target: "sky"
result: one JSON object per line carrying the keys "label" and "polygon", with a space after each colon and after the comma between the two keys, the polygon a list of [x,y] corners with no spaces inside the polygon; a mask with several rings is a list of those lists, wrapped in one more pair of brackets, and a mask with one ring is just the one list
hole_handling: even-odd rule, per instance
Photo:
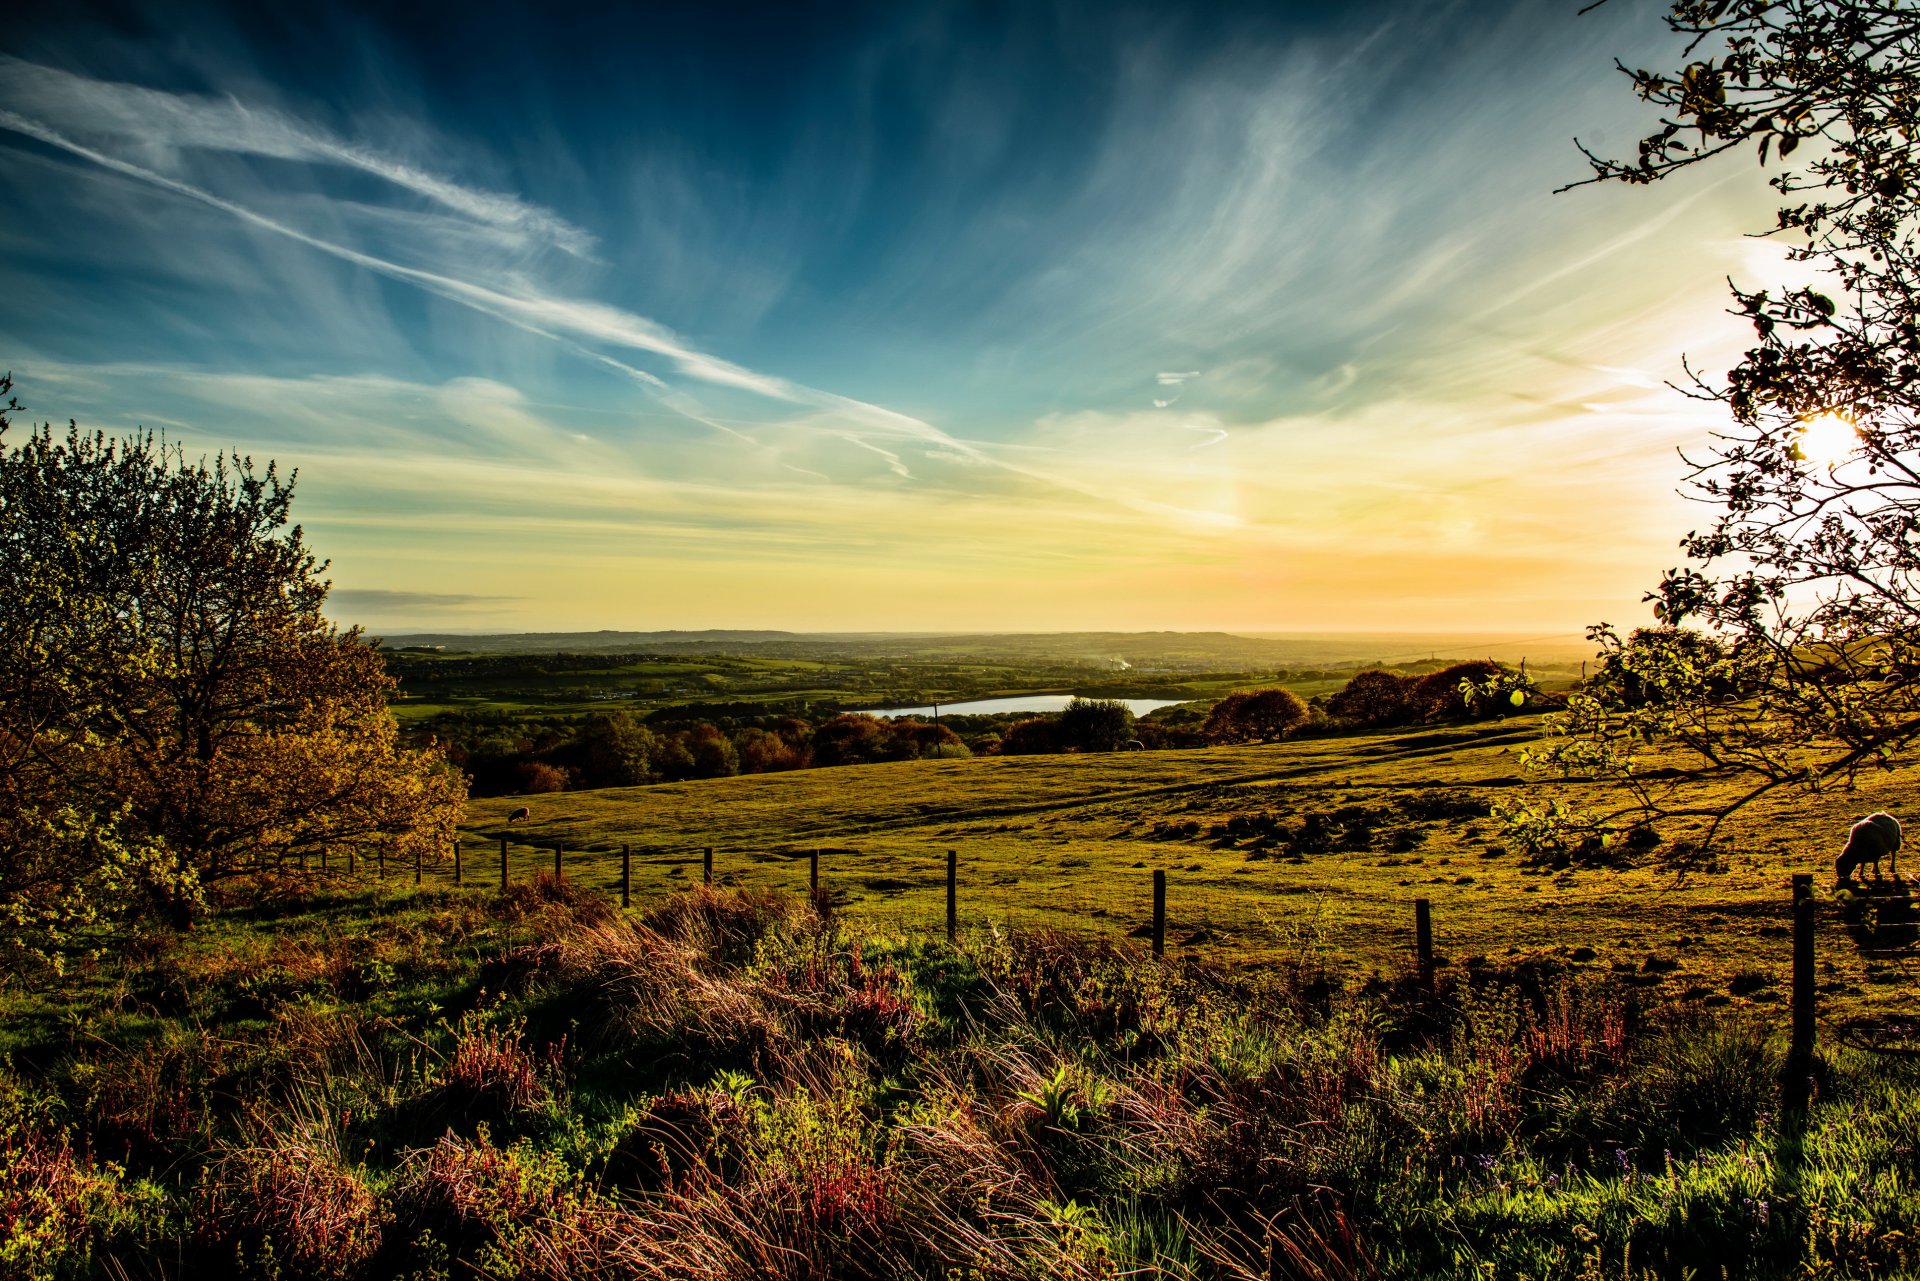
{"label": "sky", "polygon": [[33,3],[0,28],[0,151],[12,180],[0,230],[0,357],[32,419],[161,432],[196,454],[230,450],[299,470],[295,513],[330,568],[334,617],[385,632],[719,627],[897,631],[1126,630],[1577,632],[1594,621],[1645,622],[1641,597],[1708,513],[1675,491],[1720,413],[1665,386],[1684,369],[1724,370],[1752,332],[1727,314],[1726,286],[1778,280],[1782,247],[1743,235],[1772,221],[1762,172],[1749,159],[1647,188],[1562,186],[1586,173],[1574,141],[1627,154],[1652,120],[1613,65],[1677,66],[1657,3],[1615,0],[1586,15],[1558,0],[1169,6],[1092,3],[661,5]]}

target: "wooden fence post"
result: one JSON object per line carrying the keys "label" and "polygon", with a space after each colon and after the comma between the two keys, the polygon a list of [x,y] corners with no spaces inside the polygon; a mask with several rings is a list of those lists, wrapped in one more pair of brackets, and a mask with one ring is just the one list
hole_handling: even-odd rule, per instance
{"label": "wooden fence post", "polygon": [[1416,940],[1415,945],[1419,979],[1422,986],[1430,989],[1434,982],[1434,963],[1430,904],[1426,898],[1417,898],[1414,903]]}
{"label": "wooden fence post", "polygon": [[348,865],[347,870],[350,878],[356,876],[357,872],[356,847],[350,843],[348,850]]}
{"label": "wooden fence post", "polygon": [[328,873],[328,847],[323,845],[320,850],[320,872],[323,877]]}
{"label": "wooden fence post", "polygon": [[957,850],[948,850],[947,855],[946,905],[946,924],[948,941],[950,946],[957,942]]}
{"label": "wooden fence post", "polygon": [[304,848],[297,853],[297,870],[303,877],[307,869],[307,855]]}
{"label": "wooden fence post", "polygon": [[377,853],[377,877],[383,881],[385,876],[386,868],[386,855],[384,843],[379,849]]}
{"label": "wooden fence post", "polygon": [[703,855],[703,884],[709,888],[714,884],[714,852],[713,847],[705,847]]}
{"label": "wooden fence post", "polygon": [[500,875],[500,888],[503,893],[509,888],[508,839],[504,834],[500,839],[499,869]]}
{"label": "wooden fence post", "polygon": [[1802,874],[1793,877],[1793,940],[1790,1042],[1783,1103],[1791,1111],[1803,1111],[1810,1101],[1814,1065],[1816,1000],[1814,954],[1815,900],[1812,896],[1812,875]]}
{"label": "wooden fence post", "polygon": [[420,848],[416,845],[414,873],[414,883],[416,887],[422,885],[423,867],[423,854]]}
{"label": "wooden fence post", "polygon": [[562,848],[559,844],[553,848],[554,860],[554,866],[553,875],[556,882],[562,880]]}
{"label": "wooden fence post", "polygon": [[1164,870],[1156,869],[1153,874],[1153,899],[1152,950],[1155,957],[1164,957],[1166,910],[1166,878]]}
{"label": "wooden fence post", "polygon": [[630,845],[624,842],[621,848],[622,867],[621,878],[621,901],[623,909],[630,907],[631,869]]}
{"label": "wooden fence post", "polygon": [[819,889],[819,878],[820,850],[816,847],[810,853],[810,892],[817,896]]}
{"label": "wooden fence post", "polygon": [[453,843],[453,856],[454,882],[457,886],[462,884],[463,878],[462,853],[462,843],[456,839]]}

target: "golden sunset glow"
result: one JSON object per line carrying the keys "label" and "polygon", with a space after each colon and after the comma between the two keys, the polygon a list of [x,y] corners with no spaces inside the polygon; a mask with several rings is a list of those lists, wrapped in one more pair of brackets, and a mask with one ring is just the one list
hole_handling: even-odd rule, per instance
{"label": "golden sunset glow", "polygon": [[[764,81],[750,50],[720,59],[693,100],[647,75],[588,85],[569,75],[521,101],[437,72],[374,96],[391,127],[361,133],[370,108],[330,74],[269,99],[256,66],[117,69],[0,53],[0,147],[38,168],[9,215],[15,289],[60,300],[57,326],[18,320],[7,363],[34,412],[112,431],[160,429],[194,455],[232,449],[299,470],[302,522],[330,560],[335,615],[383,632],[622,628],[1435,630],[1568,632],[1637,604],[1691,522],[1677,457],[1725,419],[1669,387],[1684,355],[1705,371],[1736,360],[1745,335],[1725,318],[1725,279],[1771,287],[1791,274],[1785,247],[1741,235],[1772,198],[1757,170],[1665,204],[1622,190],[1553,191],[1587,169],[1571,140],[1582,129],[1638,130],[1637,103],[1613,93],[1612,56],[1659,56],[1624,8],[1572,22],[1488,13],[1472,58],[1420,93],[1408,91],[1459,16],[1412,6],[1388,23],[1337,6],[1273,44],[1221,24],[1214,53],[1137,44],[1121,24],[1089,27],[1108,68],[1068,94],[996,57],[935,77],[877,33],[823,50],[867,70],[841,77],[830,59],[783,88],[780,110],[720,106]],[[895,63],[890,118],[944,122],[814,154],[817,139],[863,138],[876,110],[863,78]],[[1804,448],[1820,464],[1851,447],[1845,425],[1810,425]],[[1516,114],[1483,88],[1519,68],[1519,99],[1554,106]],[[142,310],[127,306],[126,271],[157,272]],[[521,130],[556,102],[568,106],[529,146]]]}
{"label": "golden sunset glow", "polygon": [[1860,448],[1859,431],[1851,420],[1836,412],[1830,412],[1804,421],[1796,443],[1806,462],[1819,467],[1834,467],[1845,461]]}

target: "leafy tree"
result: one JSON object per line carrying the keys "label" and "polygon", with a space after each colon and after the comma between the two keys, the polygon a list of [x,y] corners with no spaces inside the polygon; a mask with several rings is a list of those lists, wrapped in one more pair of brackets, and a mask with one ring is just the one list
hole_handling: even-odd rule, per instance
{"label": "leafy tree", "polygon": [[890,759],[944,759],[963,758],[972,754],[960,738],[946,725],[902,717],[891,722],[891,742],[888,749]]}
{"label": "leafy tree", "polygon": [[514,794],[552,794],[568,790],[569,776],[565,770],[547,762],[530,759],[522,759],[514,763],[511,772],[512,782],[510,791]]}
{"label": "leafy tree", "polygon": [[734,737],[742,773],[763,773],[803,768],[810,762],[805,748],[796,746],[777,732],[757,727],[741,729]]}
{"label": "leafy tree", "polygon": [[1057,719],[1057,731],[1062,742],[1086,752],[1106,752],[1119,750],[1132,736],[1134,716],[1126,704],[1117,700],[1089,699],[1074,697]]}
{"label": "leafy tree", "polygon": [[0,417],[0,691],[0,741],[30,781],[8,790],[33,793],[7,802],[33,831],[65,831],[82,864],[134,869],[147,898],[180,923],[194,915],[205,886],[276,868],[301,851],[347,842],[382,843],[403,859],[418,847],[437,855],[450,838],[465,788],[438,752],[402,749],[388,702],[393,686],[375,649],[355,630],[339,632],[321,614],[328,587],[297,526],[289,527],[293,482],[236,457],[192,464],[148,435],[119,439],[42,427],[11,445]]}
{"label": "leafy tree", "polygon": [[[1531,685],[1503,666],[1490,660],[1468,660],[1418,678],[1409,692],[1409,703],[1417,720],[1439,721],[1468,719],[1508,713],[1524,702],[1525,692]],[[1516,692],[1523,694],[1518,704],[1510,696]]]}
{"label": "leafy tree", "polygon": [[696,777],[725,777],[737,774],[740,766],[739,755],[730,737],[713,725],[702,723],[686,731],[680,736],[691,759]]}
{"label": "leafy tree", "polygon": [[652,781],[657,775],[656,763],[661,754],[661,744],[653,731],[626,712],[591,715],[582,728],[575,747],[581,781],[586,787],[611,787],[636,785]]}
{"label": "leafy tree", "polygon": [[1036,717],[1016,722],[1007,728],[1001,740],[999,752],[1003,755],[1021,755],[1059,753],[1066,748],[1059,730],[1057,717]]}
{"label": "leafy tree", "polygon": [[1327,711],[1333,717],[1352,724],[1366,726],[1386,726],[1406,724],[1419,718],[1420,713],[1413,695],[1416,679],[1382,669],[1375,669],[1357,673],[1345,686],[1328,700]]}
{"label": "leafy tree", "polygon": [[1311,714],[1305,702],[1290,690],[1277,688],[1231,694],[1216,703],[1202,726],[1201,732],[1211,741],[1225,743],[1256,741],[1273,742],[1286,738],[1309,720]]}
{"label": "leafy tree", "polygon": [[[1714,821],[1774,789],[1850,786],[1861,769],[1891,763],[1920,737],[1920,246],[1915,237],[1920,201],[1920,11],[1866,0],[1681,0],[1666,21],[1688,40],[1685,64],[1673,72],[1627,71],[1638,94],[1663,114],[1630,161],[1589,154],[1593,181],[1656,183],[1683,169],[1744,152],[1769,168],[1780,201],[1773,227],[1811,282],[1783,289],[1732,290],[1736,312],[1752,325],[1756,342],[1720,382],[1689,372],[1688,393],[1724,406],[1729,422],[1691,462],[1690,486],[1715,511],[1711,524],[1682,540],[1687,563],[1668,572],[1648,598],[1664,629],[1690,628],[1711,640],[1698,646],[1598,625],[1602,677],[1572,699],[1537,762],[1555,770],[1620,779],[1632,786],[1632,805],[1583,820],[1605,828],[1638,821],[1650,811],[1702,815]],[[1708,772],[1738,781],[1714,800],[1686,784]],[[1649,752],[1661,753],[1670,784],[1651,783],[1641,766]]]}
{"label": "leafy tree", "polygon": [[889,758],[891,733],[888,726],[878,718],[858,713],[846,713],[838,716],[815,729],[812,738],[814,764],[826,766],[863,763]]}

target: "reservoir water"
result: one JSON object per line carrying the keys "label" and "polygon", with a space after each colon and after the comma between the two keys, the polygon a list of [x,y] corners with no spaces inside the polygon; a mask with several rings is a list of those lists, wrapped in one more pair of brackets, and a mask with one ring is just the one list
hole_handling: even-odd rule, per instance
{"label": "reservoir water", "polygon": [[[979,715],[1012,712],[1058,712],[1066,707],[1074,696],[1061,694],[1011,697],[938,704],[938,713],[958,715]],[[936,708],[930,705],[867,710],[863,714],[881,718],[917,717],[930,718],[935,714]],[[1124,698],[1113,700],[1125,704],[1137,717],[1159,708],[1174,705],[1183,700]]]}

